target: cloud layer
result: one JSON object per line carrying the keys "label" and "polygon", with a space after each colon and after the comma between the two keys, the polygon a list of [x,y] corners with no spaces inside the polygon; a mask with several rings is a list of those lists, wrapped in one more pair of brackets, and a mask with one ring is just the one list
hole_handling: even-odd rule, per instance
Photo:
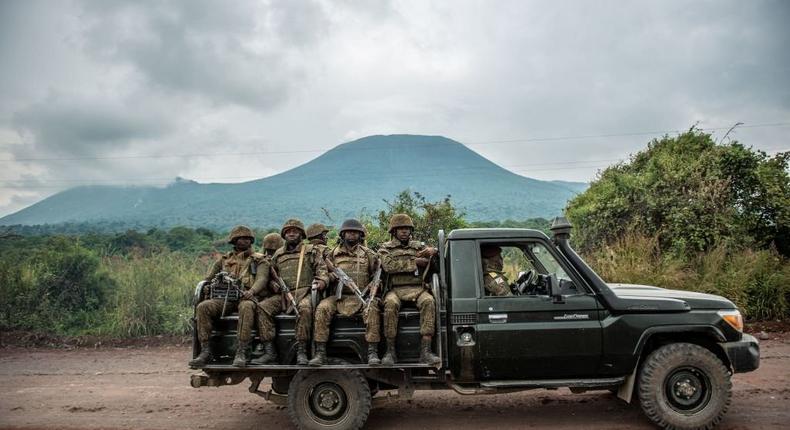
{"label": "cloud layer", "polygon": [[[698,122],[701,127],[727,127],[739,121],[749,124],[790,123],[790,4],[780,1],[736,2],[574,2],[264,1],[225,2],[204,0],[185,2],[1,2],[0,15],[0,160],[4,171],[0,188],[0,214],[10,213],[59,190],[86,183],[161,185],[178,176],[209,182],[235,182],[278,173],[317,156],[317,150],[370,134],[410,133],[443,135],[469,144],[472,149],[519,174],[542,179],[592,180],[598,168],[645,147],[649,134],[544,141],[536,138],[592,136],[684,129]],[[747,144],[770,151],[789,149],[790,126],[739,128],[734,136]]]}

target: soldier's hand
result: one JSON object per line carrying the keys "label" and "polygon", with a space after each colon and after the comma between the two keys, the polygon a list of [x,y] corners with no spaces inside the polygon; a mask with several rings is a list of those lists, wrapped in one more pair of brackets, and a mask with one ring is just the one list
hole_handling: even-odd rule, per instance
{"label": "soldier's hand", "polygon": [[241,296],[243,299],[250,300],[253,298],[253,294],[252,290],[244,290],[241,294]]}
{"label": "soldier's hand", "polygon": [[325,289],[326,285],[326,283],[322,280],[317,280],[313,282],[314,288],[319,289],[317,290],[322,291]]}
{"label": "soldier's hand", "polygon": [[417,255],[419,257],[424,257],[422,258],[429,257],[427,258],[434,256],[438,253],[438,250],[434,247],[426,247],[426,248],[420,251]]}

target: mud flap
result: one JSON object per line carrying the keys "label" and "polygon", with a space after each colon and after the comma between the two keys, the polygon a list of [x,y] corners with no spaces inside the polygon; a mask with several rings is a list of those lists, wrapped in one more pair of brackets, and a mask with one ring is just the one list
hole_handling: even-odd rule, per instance
{"label": "mud flap", "polygon": [[621,399],[630,404],[632,397],[634,389],[636,376],[639,365],[635,366],[633,371],[618,388],[617,397]]}

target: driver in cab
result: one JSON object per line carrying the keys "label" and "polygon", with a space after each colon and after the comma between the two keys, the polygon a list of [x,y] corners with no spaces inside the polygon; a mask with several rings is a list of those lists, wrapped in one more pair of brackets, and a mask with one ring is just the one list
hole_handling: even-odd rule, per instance
{"label": "driver in cab", "polygon": [[484,275],[484,286],[486,291],[486,295],[493,296],[512,296],[510,283],[503,272],[503,259],[500,247],[495,245],[483,245],[481,248],[482,264]]}

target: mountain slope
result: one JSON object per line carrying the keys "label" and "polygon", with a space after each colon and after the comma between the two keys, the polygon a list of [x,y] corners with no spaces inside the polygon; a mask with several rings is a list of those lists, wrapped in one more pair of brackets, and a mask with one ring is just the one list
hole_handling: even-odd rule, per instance
{"label": "mountain slope", "polygon": [[371,214],[385,206],[383,201],[406,189],[420,192],[432,201],[450,194],[457,205],[465,210],[469,220],[523,219],[534,217],[550,217],[560,214],[568,199],[585,188],[586,184],[558,181],[541,181],[517,175],[498,166],[458,142],[437,136],[390,135],[368,137],[340,145],[305,164],[271,177],[238,184],[203,184],[180,180],[165,188],[92,186],[75,188],[57,194],[0,220],[1,225],[76,222],[114,222],[131,225],[168,227],[178,225],[225,228],[240,222],[263,227],[280,225],[287,217],[298,216],[307,222],[326,221],[325,208],[337,224],[347,217],[359,215],[362,209]]}

